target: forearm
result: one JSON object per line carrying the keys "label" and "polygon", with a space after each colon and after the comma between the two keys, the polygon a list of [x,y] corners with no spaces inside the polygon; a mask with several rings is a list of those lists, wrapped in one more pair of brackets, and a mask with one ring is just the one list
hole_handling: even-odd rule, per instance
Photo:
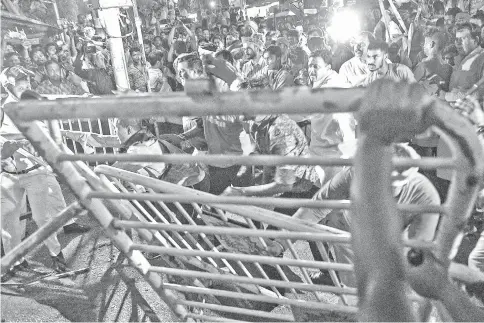
{"label": "forearm", "polygon": [[181,134],[181,135],[185,141],[186,140],[199,136],[203,136],[204,135],[203,130],[203,128],[197,126]]}
{"label": "forearm", "polygon": [[289,184],[284,184],[273,182],[261,185],[237,188],[236,189],[241,191],[245,196],[270,196],[283,193],[289,192],[292,190],[293,186]]}
{"label": "forearm", "polygon": [[170,32],[168,38],[168,45],[171,46],[172,46],[174,38],[175,30],[176,32],[176,27],[173,27]]}
{"label": "forearm", "polygon": [[186,31],[188,36],[191,37],[195,36],[194,35],[193,31],[189,29],[186,25],[183,25],[183,27],[184,27]]}
{"label": "forearm", "polygon": [[74,68],[74,72],[78,75],[82,76],[82,55],[80,54],[78,55],[77,55],[75,60],[73,64]]}
{"label": "forearm", "polygon": [[168,54],[167,61],[170,62],[170,63],[174,61],[173,58],[173,54],[174,50],[173,45],[170,45],[170,48]]}
{"label": "forearm", "polygon": [[77,56],[78,54],[78,53],[75,42],[74,37],[71,37],[70,43],[70,47],[71,55],[73,56]]}

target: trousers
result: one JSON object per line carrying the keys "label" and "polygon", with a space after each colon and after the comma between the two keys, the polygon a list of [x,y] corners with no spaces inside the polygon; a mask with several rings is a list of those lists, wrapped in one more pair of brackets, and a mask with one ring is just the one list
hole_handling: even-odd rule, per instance
{"label": "trousers", "polygon": [[[39,228],[48,222],[67,206],[59,184],[53,173],[41,170],[19,175],[8,174],[4,172],[1,175],[1,219],[2,231],[9,234],[2,234],[2,241],[5,253],[7,253],[20,244],[23,234],[23,230],[20,220],[22,205],[27,195],[32,212],[32,217]],[[52,256],[58,255],[61,251],[61,246],[55,233],[46,239],[44,243]]]}

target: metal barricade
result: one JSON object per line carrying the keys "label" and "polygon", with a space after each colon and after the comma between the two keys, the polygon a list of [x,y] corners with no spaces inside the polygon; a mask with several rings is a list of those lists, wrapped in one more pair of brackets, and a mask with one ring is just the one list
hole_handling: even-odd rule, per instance
{"label": "metal barricade", "polygon": [[[71,99],[31,103],[21,102],[6,108],[6,112],[58,175],[63,177],[79,199],[79,203],[95,217],[116,246],[129,260],[172,310],[183,320],[227,321],[231,320],[262,321],[288,321],[409,320],[413,318],[411,301],[424,302],[414,293],[406,293],[403,252],[403,246],[432,252],[441,260],[451,260],[462,235],[462,225],[468,217],[484,172],[484,159],[482,149],[468,122],[440,102],[424,98],[425,103],[408,110],[398,106],[385,110],[378,106],[373,109],[367,104],[359,113],[361,134],[357,156],[354,160],[333,158],[302,158],[263,156],[224,156],[68,154],[58,145],[62,140],[60,131],[55,129],[49,134],[43,131],[36,120],[119,118],[147,118],[170,115],[174,116],[240,114],[240,106],[246,107],[246,115],[291,113],[301,102],[305,102],[304,113],[356,112],[361,105],[366,89],[336,89],[312,90],[295,88],[276,92],[246,92],[185,95],[176,93],[165,96],[142,95],[117,98]],[[352,201],[317,201],[301,199],[232,197],[216,196],[105,165],[97,166],[94,171],[82,162],[112,162],[117,161],[174,163],[228,161],[243,165],[355,165],[356,175]],[[421,213],[441,213],[443,220],[435,241],[401,240],[398,225],[397,208],[388,189],[393,166],[443,167],[454,169],[454,175],[447,202],[443,205],[399,205],[398,209]],[[452,159],[392,160],[389,146],[396,138],[396,130],[412,135],[422,132],[431,125],[439,127],[454,149]],[[322,225],[314,225],[261,207],[271,206],[349,209],[356,215],[352,234]],[[331,260],[326,246],[351,243],[355,252],[355,267],[349,263],[338,263]],[[310,273],[320,269],[329,271],[334,286],[312,284]],[[336,273],[351,273],[355,268],[358,289],[344,286]],[[324,261],[314,261],[305,253],[307,241],[315,241]],[[273,253],[275,240],[284,242],[288,249],[282,257]],[[132,238],[126,232],[133,228],[138,235]],[[268,224],[280,230],[263,230]],[[146,260],[152,254],[159,254],[160,258]],[[356,295],[360,298],[359,309],[355,306]]]}

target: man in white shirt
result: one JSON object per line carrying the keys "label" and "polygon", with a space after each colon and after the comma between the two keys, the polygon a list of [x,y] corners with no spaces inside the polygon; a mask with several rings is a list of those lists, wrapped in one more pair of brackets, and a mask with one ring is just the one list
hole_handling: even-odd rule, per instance
{"label": "man in white shirt", "polygon": [[346,82],[353,86],[361,82],[369,73],[368,66],[366,65],[367,49],[370,42],[375,40],[373,34],[369,32],[362,32],[352,41],[353,49],[355,56],[351,59],[345,62],[341,67],[339,71],[340,74]]}
{"label": "man in white shirt", "polygon": [[[330,157],[339,157],[343,154],[340,149],[340,144],[344,143],[355,142],[355,121],[353,115],[349,113],[337,113],[333,114],[313,114],[311,117],[311,139],[309,149],[311,156]],[[314,89],[318,88],[333,87],[349,87],[349,84],[335,71],[331,69],[332,60],[332,55],[330,51],[324,50],[320,50],[311,54],[309,60],[308,69],[310,80]],[[322,185],[341,169],[340,167],[324,167],[316,166],[316,170],[320,179]]]}

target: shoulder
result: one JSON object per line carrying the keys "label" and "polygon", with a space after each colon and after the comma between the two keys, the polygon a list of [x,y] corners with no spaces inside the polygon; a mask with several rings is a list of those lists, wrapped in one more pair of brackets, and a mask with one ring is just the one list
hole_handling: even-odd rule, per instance
{"label": "shoulder", "polygon": [[285,78],[291,76],[292,76],[289,70],[284,68],[282,69],[278,72],[277,76],[281,78]]}
{"label": "shoulder", "polygon": [[340,72],[341,73],[346,70],[350,69],[355,63],[355,59],[358,59],[355,57],[352,58],[346,61],[341,65]]}
{"label": "shoulder", "polygon": [[69,80],[64,80],[64,82],[61,82],[66,86],[67,86],[71,88],[77,88],[77,85],[76,85],[72,82]]}
{"label": "shoulder", "polygon": [[284,80],[287,83],[285,84],[294,82],[293,81],[293,77],[290,71],[285,69],[281,69],[283,70],[280,70],[277,76],[278,79],[282,81]]}
{"label": "shoulder", "polygon": [[269,135],[272,137],[279,137],[283,136],[294,135],[294,136],[298,135],[298,130],[301,130],[300,129],[296,122],[290,118],[286,115],[281,115],[277,117],[269,128]]}
{"label": "shoulder", "polygon": [[411,69],[407,66],[403,64],[397,63],[392,63],[392,67],[394,71],[396,71],[404,73],[412,73]]}
{"label": "shoulder", "polygon": [[42,91],[44,91],[50,88],[51,86],[51,84],[49,80],[45,80],[43,81],[38,85],[37,90],[38,91],[44,90]]}
{"label": "shoulder", "polygon": [[438,193],[436,189],[428,178],[420,173],[416,172],[408,177],[408,181],[403,188],[402,195],[405,194],[407,199],[414,204],[440,204],[440,198]]}
{"label": "shoulder", "polygon": [[414,69],[413,72],[415,75],[418,74],[425,74],[426,69],[427,71],[428,63],[425,61],[421,61],[423,62],[418,63]]}
{"label": "shoulder", "polygon": [[415,82],[415,79],[414,74],[411,69],[407,66],[403,64],[394,63],[393,69],[396,75],[400,76],[403,79],[409,82]]}

